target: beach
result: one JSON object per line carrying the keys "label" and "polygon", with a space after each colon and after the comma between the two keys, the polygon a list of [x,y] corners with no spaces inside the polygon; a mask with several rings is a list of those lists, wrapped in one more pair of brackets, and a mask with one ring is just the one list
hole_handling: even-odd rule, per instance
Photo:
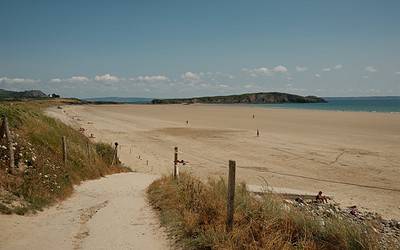
{"label": "beach", "polygon": [[[94,134],[94,140],[110,143],[118,142],[120,160],[137,172],[157,174],[171,174],[173,167],[174,147],[179,147],[179,159],[188,163],[180,166],[180,171],[189,172],[203,179],[227,175],[228,160],[235,160],[237,165],[237,181],[255,185],[266,185],[274,187],[294,189],[317,194],[320,190],[332,197],[343,206],[352,206],[380,213],[386,218],[400,218],[400,115],[387,113],[325,111],[309,110],[272,109],[232,105],[88,105],[64,106],[60,109],[54,108],[48,109],[46,113],[78,129],[84,127],[86,135]],[[257,138],[257,129],[260,134]]]}

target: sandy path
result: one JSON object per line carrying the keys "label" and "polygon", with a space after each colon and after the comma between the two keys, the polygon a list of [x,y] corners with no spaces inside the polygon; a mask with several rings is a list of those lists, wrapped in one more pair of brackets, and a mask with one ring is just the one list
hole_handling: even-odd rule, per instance
{"label": "sandy path", "polygon": [[[96,136],[96,140],[107,142],[117,141],[121,144],[120,153],[122,161],[142,172],[171,173],[173,156],[173,146],[179,146],[180,158],[190,162],[183,171],[189,171],[201,177],[226,175],[227,161],[232,159],[237,161],[238,170],[237,177],[251,184],[263,184],[262,177],[272,186],[298,189],[315,193],[320,190],[334,195],[335,200],[345,205],[354,205],[376,211],[387,217],[400,218],[400,114],[298,110],[283,110],[236,106],[208,105],[105,105],[95,106],[67,106],[63,110],[53,109],[48,112],[77,128],[83,127]],[[257,127],[262,134],[258,139],[255,134]]]}
{"label": "sandy path", "polygon": [[1,232],[0,237],[0,249],[28,249],[32,250],[51,249],[169,249],[165,235],[161,230],[155,214],[147,204],[144,197],[145,188],[157,177],[152,175],[137,173],[125,173],[112,175],[96,180],[85,182],[75,188],[74,196],[34,216],[0,215]]}

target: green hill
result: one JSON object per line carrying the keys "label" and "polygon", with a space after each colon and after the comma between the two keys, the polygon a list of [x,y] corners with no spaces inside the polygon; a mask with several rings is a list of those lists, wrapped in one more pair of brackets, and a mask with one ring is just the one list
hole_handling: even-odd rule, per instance
{"label": "green hill", "polygon": [[293,103],[316,103],[327,102],[323,99],[315,96],[302,96],[284,93],[274,92],[261,92],[259,93],[249,93],[237,95],[220,96],[204,97],[187,98],[175,99],[155,99],[151,102],[154,104],[170,104],[193,103],[200,103],[223,104],[230,104],[241,103],[254,104]]}
{"label": "green hill", "polygon": [[0,100],[4,100],[11,99],[11,100],[16,99],[31,99],[44,98],[48,98],[48,96],[46,94],[39,90],[32,90],[17,92],[19,91],[12,91],[1,89],[0,90]]}

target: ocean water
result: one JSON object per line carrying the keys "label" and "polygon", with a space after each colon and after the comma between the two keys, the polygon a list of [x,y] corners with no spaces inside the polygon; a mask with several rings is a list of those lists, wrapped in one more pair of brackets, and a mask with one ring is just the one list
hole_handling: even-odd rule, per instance
{"label": "ocean water", "polygon": [[272,108],[302,109],[323,110],[346,111],[373,112],[379,112],[396,113],[400,112],[400,97],[327,97],[323,98],[329,102],[327,103],[301,103],[279,104],[256,104],[253,106],[258,106]]}
{"label": "ocean water", "polygon": [[[325,97],[324,99],[328,101],[328,103],[297,103],[275,104],[240,104],[243,105],[247,105],[259,107],[274,108],[299,109],[325,110],[344,111],[380,112],[400,113],[400,97]],[[150,104],[153,98],[122,97],[104,97],[100,98],[89,98],[85,100],[98,101],[138,104]]]}
{"label": "ocean water", "polygon": [[85,98],[84,100],[90,101],[105,102],[128,103],[131,104],[149,104],[154,99],[152,98],[133,97],[96,97],[94,98]]}

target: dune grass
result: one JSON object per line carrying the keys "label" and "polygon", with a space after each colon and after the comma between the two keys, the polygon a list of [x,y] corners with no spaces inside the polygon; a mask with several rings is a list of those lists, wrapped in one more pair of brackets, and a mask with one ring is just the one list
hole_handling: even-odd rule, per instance
{"label": "dune grass", "polygon": [[[127,171],[127,169],[120,166],[110,166],[113,150],[111,146],[106,144],[93,143],[84,135],[59,121],[43,114],[42,110],[48,106],[60,104],[60,100],[56,102],[47,101],[29,102],[0,102],[0,116],[7,115],[15,147],[15,162],[19,169],[19,174],[11,175],[7,173],[7,150],[0,148],[2,159],[0,163],[0,187],[17,197],[22,197],[28,204],[12,211],[23,215],[26,211],[39,209],[57,200],[63,199],[72,193],[74,184],[79,184],[82,180],[94,179],[112,173]],[[63,163],[61,136],[66,136],[67,140],[68,159],[66,167]],[[90,159],[89,158],[87,145],[89,145]],[[6,209],[2,206],[3,212],[7,213]]]}
{"label": "dune grass", "polygon": [[350,221],[334,217],[322,220],[295,208],[272,194],[267,194],[261,197],[255,197],[247,191],[244,184],[236,186],[234,226],[233,230],[228,233],[225,229],[227,185],[223,179],[217,181],[209,180],[206,184],[187,174],[182,174],[177,182],[171,177],[162,177],[151,184],[147,191],[149,203],[158,211],[162,225],[166,227],[168,234],[175,239],[176,243],[185,249],[378,249],[377,237],[369,228],[361,226]]}

